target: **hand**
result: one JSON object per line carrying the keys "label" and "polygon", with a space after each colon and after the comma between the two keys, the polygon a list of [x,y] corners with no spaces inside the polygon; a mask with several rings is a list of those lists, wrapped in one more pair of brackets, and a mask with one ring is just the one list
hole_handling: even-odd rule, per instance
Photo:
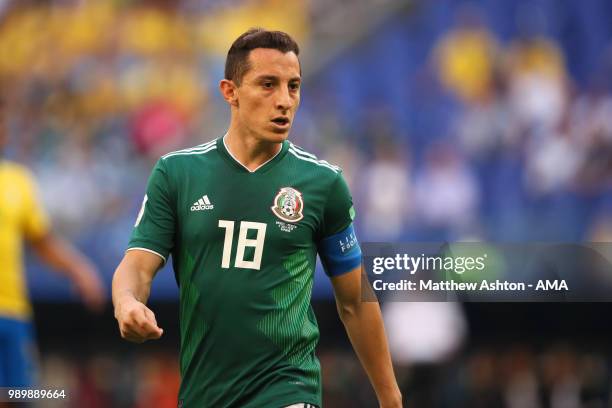
{"label": "hand", "polygon": [[142,303],[132,296],[126,295],[116,304],[115,311],[115,316],[118,322],[122,338],[135,343],[142,343],[147,340],[154,339],[159,339],[163,333],[163,329],[159,328],[156,321],[154,313]]}
{"label": "hand", "polygon": [[89,266],[79,270],[78,274],[76,274],[74,281],[75,286],[87,308],[94,312],[102,312],[106,303],[106,296],[102,282],[99,277],[99,275],[94,268]]}

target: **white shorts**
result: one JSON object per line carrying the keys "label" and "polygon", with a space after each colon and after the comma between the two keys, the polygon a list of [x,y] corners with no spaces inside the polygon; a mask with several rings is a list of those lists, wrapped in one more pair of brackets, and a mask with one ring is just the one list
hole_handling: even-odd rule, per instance
{"label": "white shorts", "polygon": [[298,403],[285,407],[286,408],[317,408],[315,405],[307,403]]}

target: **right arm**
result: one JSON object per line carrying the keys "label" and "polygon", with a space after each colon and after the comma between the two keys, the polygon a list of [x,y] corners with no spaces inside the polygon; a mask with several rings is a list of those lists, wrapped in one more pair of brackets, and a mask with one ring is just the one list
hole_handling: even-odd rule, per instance
{"label": "right arm", "polygon": [[152,282],[155,275],[171,252],[174,245],[175,219],[174,204],[176,200],[173,194],[164,160],[159,160],[152,172],[147,185],[147,191],[128,246],[128,250],[125,254],[114,275],[112,285],[112,296],[116,318],[123,338],[131,342],[141,343],[147,340],[160,338],[163,333],[162,329],[158,327],[154,314],[146,305],[150,292]]}
{"label": "right arm", "polygon": [[123,259],[117,268],[113,277],[112,288],[112,297],[116,318],[118,322],[121,335],[126,340],[138,343],[151,339],[159,339],[164,331],[157,326],[155,315],[146,305],[148,299],[153,278],[163,263],[161,257],[153,253],[136,249],[127,251]]}

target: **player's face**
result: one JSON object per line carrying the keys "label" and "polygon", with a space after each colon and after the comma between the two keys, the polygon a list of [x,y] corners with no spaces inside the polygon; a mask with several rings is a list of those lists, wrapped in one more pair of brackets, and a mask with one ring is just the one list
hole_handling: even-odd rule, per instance
{"label": "player's face", "polygon": [[274,49],[257,48],[250,52],[249,57],[250,68],[244,75],[240,86],[236,88],[237,115],[239,125],[250,134],[263,141],[274,142],[281,142],[287,138],[296,112],[300,102],[300,66],[296,54],[292,52],[284,53]]}

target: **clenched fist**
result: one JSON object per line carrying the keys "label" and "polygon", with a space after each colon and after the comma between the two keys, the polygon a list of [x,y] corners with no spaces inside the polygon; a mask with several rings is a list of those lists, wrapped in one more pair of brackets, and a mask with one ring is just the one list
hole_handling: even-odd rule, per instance
{"label": "clenched fist", "polygon": [[122,338],[135,343],[142,343],[147,340],[156,339],[160,338],[164,332],[157,324],[154,313],[141,302],[131,296],[124,296],[115,306],[115,318],[117,319]]}

